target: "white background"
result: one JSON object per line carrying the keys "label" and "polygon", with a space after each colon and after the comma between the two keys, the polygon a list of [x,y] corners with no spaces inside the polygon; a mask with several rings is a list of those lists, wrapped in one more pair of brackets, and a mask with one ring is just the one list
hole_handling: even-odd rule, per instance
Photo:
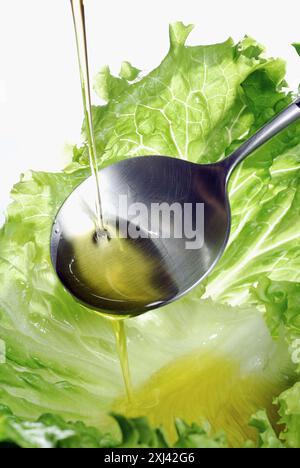
{"label": "white background", "polygon": [[[17,181],[20,173],[30,168],[34,169],[55,170],[64,166],[63,151],[65,144],[78,141],[82,117],[81,99],[69,0],[0,0],[0,214],[7,202],[11,185]],[[212,43],[222,41],[231,36],[237,41],[246,34],[253,36],[267,46],[268,53],[285,58],[287,62],[289,83],[295,91],[300,81],[300,60],[289,43],[300,40],[300,4],[297,0],[108,0],[86,0],[86,10],[89,35],[90,65],[92,77],[105,64],[109,64],[113,72],[118,72],[121,60],[128,60],[140,69],[150,70],[161,61],[168,49],[168,23],[178,20],[188,23],[194,23],[196,27],[189,39],[191,44]]]}

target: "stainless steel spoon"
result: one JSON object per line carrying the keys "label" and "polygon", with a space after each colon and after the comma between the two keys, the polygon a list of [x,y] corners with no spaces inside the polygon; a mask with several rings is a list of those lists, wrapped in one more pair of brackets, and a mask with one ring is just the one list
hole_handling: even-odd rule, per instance
{"label": "stainless steel spoon", "polygon": [[[214,267],[224,252],[230,232],[231,215],[227,191],[229,178],[236,166],[255,150],[300,117],[300,97],[284,110],[223,161],[214,164],[200,165],[167,156],[147,156],[130,158],[99,171],[100,188],[104,222],[113,237],[98,240],[95,235],[95,203],[96,197],[93,180],[89,178],[76,188],[60,209],[54,223],[51,239],[51,256],[54,267],[64,286],[81,302],[91,308],[107,314],[121,316],[134,316],[175,301],[201,282]],[[176,203],[184,210],[188,206],[193,208],[189,216],[193,227],[197,225],[196,206],[204,206],[204,241],[201,248],[193,249],[187,248],[187,242],[192,241],[184,232],[181,238],[163,238],[161,220],[154,227],[156,237],[150,235],[146,217],[136,227],[134,222],[119,213],[120,196],[130,204],[141,203],[151,211],[152,204],[165,202],[169,205]],[[126,237],[129,225],[134,225],[145,237]],[[178,222],[175,216],[170,221],[172,229],[176,229]]]}

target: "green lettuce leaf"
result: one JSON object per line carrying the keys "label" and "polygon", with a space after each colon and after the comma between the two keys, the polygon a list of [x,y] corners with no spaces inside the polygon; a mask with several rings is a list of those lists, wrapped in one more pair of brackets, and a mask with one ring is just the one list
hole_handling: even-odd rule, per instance
{"label": "green lettuce leaf", "polygon": [[291,360],[297,367],[300,373],[300,287],[300,283],[295,283],[283,281],[279,282],[265,278],[261,280],[253,291],[253,295],[259,303],[264,304],[265,319],[274,338],[278,338],[283,337],[288,344]]}
{"label": "green lettuce leaf", "polygon": [[42,416],[36,421],[27,421],[13,415],[9,408],[2,406],[0,409],[0,446],[10,444],[23,448],[97,448],[108,447],[117,445],[117,441],[106,435],[101,433],[96,429],[85,426],[82,422],[66,423],[61,417],[48,414]]}
{"label": "green lettuce leaf", "polygon": [[[107,321],[76,302],[64,289],[56,277],[50,262],[49,239],[53,219],[60,205],[71,191],[89,175],[88,158],[83,127],[83,144],[73,149],[72,159],[66,169],[59,173],[32,172],[25,175],[12,191],[12,202],[7,213],[7,220],[0,233],[0,402],[10,407],[20,420],[36,422],[43,412],[56,414],[68,421],[82,421],[102,433],[109,429],[112,441],[118,434],[118,426],[108,414],[114,402],[124,392],[112,331]],[[165,366],[190,353],[212,349],[221,356],[237,360],[241,373],[262,378],[268,387],[283,390],[294,383],[295,377],[285,337],[273,342],[259,312],[267,304],[252,289],[267,280],[291,283],[290,304],[298,298],[296,283],[300,281],[300,218],[299,213],[300,125],[295,123],[247,159],[233,174],[229,190],[232,213],[232,232],[227,250],[214,271],[203,286],[181,301],[128,322],[129,350],[134,386],[138,388]],[[102,167],[128,157],[151,154],[167,155],[201,163],[214,162],[222,159],[293,99],[285,84],[285,66],[282,60],[267,57],[261,45],[247,36],[237,45],[230,39],[220,44],[204,46],[186,46],[185,42],[192,27],[177,23],[170,27],[170,50],[160,66],[142,78],[138,70],[127,63],[123,65],[119,77],[113,77],[106,66],[95,79],[95,91],[108,102],[93,109],[93,114],[99,160]],[[220,435],[215,441],[188,423],[188,427],[178,423],[179,437],[185,432],[183,447],[194,444],[226,444]],[[280,337],[278,322],[286,312],[272,306],[266,314],[272,332]],[[51,422],[57,429],[58,437],[53,443],[63,443],[65,431],[75,429],[56,420]],[[41,443],[46,445],[47,429],[41,427]],[[287,320],[298,321],[296,305]],[[11,435],[11,441],[21,445],[25,443]],[[175,402],[173,418],[180,417]],[[222,386],[220,381],[216,389],[217,399]],[[82,436],[74,435],[77,444]],[[88,437],[102,439],[92,433]],[[228,434],[230,445],[234,436]],[[138,443],[134,434],[132,444]]]}
{"label": "green lettuce leaf", "polygon": [[221,432],[213,436],[211,435],[209,430],[205,430],[204,428],[200,427],[196,424],[189,425],[181,420],[177,419],[176,423],[176,427],[179,438],[175,445],[176,448],[228,448],[228,443],[225,434]]}
{"label": "green lettuce leaf", "polygon": [[299,56],[300,54],[300,44],[298,43],[294,43],[292,44],[298,54]]}
{"label": "green lettuce leaf", "polygon": [[[264,310],[266,321],[274,337],[278,339],[283,337],[287,343],[292,362],[297,366],[298,374],[300,370],[300,283],[271,281],[269,278],[262,279],[254,290],[253,288],[253,294],[260,303],[264,305]],[[284,428],[280,434],[280,438],[287,447],[296,448],[300,447],[300,383],[298,382],[285,391],[276,399],[276,403],[279,407],[280,423]]]}
{"label": "green lettuce leaf", "polygon": [[259,434],[259,440],[258,444],[259,448],[284,448],[284,446],[279,439],[273,428],[265,411],[261,410],[251,417],[250,424],[252,427],[256,428]]}
{"label": "green lettuce leaf", "polygon": [[[88,427],[81,422],[65,422],[61,417],[49,414],[42,415],[37,421],[30,421],[14,416],[10,409],[4,406],[0,406],[0,447],[15,446],[23,448],[172,448],[173,445],[168,442],[166,437],[160,428],[154,429],[150,426],[145,418],[127,419],[120,415],[114,414],[113,416],[119,426],[120,436],[114,439],[110,435],[104,434],[94,428]],[[178,437],[174,447],[179,448],[227,448],[226,438],[225,434],[208,435],[207,431],[196,424],[190,426],[177,419],[176,426]]]}
{"label": "green lettuce leaf", "polygon": [[280,406],[279,413],[281,417],[279,422],[284,425],[284,429],[280,435],[286,446],[290,448],[299,448],[300,444],[300,384],[298,381],[293,387],[289,389],[284,392],[278,397],[277,402]]}

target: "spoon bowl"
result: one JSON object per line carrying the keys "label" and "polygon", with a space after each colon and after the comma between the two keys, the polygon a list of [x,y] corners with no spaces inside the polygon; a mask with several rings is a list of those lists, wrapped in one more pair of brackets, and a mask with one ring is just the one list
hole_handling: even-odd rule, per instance
{"label": "spoon bowl", "polygon": [[[76,188],[61,208],[54,223],[51,240],[51,258],[59,277],[68,290],[83,303],[100,311],[120,315],[135,315],[160,306],[177,299],[198,284],[211,270],[224,251],[230,231],[230,210],[226,188],[226,166],[222,163],[202,166],[174,158],[161,156],[148,156],[129,159],[99,171],[103,217],[109,237],[95,241],[95,205],[93,179],[89,178]],[[142,206],[145,211],[136,219],[129,219],[128,212],[120,213],[121,202],[129,207]]]}

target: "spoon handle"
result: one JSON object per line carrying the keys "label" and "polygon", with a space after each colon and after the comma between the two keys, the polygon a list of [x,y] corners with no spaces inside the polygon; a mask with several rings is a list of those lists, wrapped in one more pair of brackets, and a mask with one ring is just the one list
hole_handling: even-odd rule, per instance
{"label": "spoon handle", "polygon": [[245,142],[228,157],[224,161],[227,172],[227,180],[228,180],[232,172],[239,163],[241,162],[250,154],[292,123],[300,118],[300,97],[298,97],[295,102],[294,102],[281,112],[263,127],[259,130]]}

